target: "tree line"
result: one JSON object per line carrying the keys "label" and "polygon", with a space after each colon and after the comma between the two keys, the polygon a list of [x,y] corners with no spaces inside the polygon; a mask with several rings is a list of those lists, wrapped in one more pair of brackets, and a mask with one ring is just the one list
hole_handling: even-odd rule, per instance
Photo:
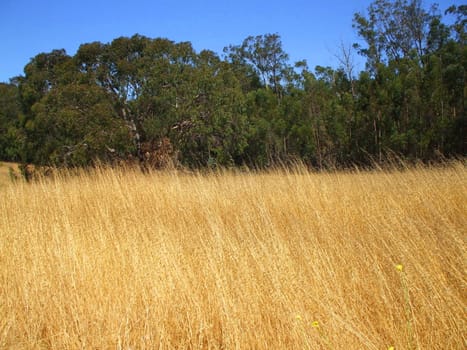
{"label": "tree line", "polygon": [[[208,50],[196,52],[190,42],[175,42],[162,38],[150,38],[139,35],[118,38],[109,43],[94,42],[81,45],[73,57],[61,49],[36,55],[24,68],[24,75],[12,78],[9,84],[0,84],[0,159],[40,165],[79,167],[101,162],[135,161],[148,166],[184,165],[191,168],[225,166],[264,167],[298,161],[317,167],[364,165],[384,159],[389,153],[408,159],[428,161],[443,156],[466,156],[466,119],[465,110],[467,57],[466,40],[467,6],[450,6],[442,16],[436,5],[425,10],[420,0],[374,0],[365,13],[354,14],[353,25],[362,41],[350,48],[340,47],[338,68],[318,66],[311,70],[305,61],[291,63],[278,34],[252,35],[239,44],[226,47],[221,55]],[[365,69],[357,74],[352,57],[354,51],[366,59]],[[450,24],[443,22],[445,17],[450,18]]]}

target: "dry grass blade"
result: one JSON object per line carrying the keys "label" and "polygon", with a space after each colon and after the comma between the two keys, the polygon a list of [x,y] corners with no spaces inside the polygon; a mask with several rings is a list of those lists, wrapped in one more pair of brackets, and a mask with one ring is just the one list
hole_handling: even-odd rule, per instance
{"label": "dry grass blade", "polygon": [[[465,268],[466,208],[467,198],[465,165],[458,163],[442,168],[421,168],[391,171],[313,174],[301,169],[263,173],[216,173],[204,175],[173,173],[142,174],[129,170],[98,170],[31,184],[18,183],[0,189],[0,348],[7,348],[232,349],[317,349],[321,348],[346,349],[405,349],[412,345],[421,349],[460,349],[465,347]],[[399,263],[403,268],[405,285],[401,286]]]}

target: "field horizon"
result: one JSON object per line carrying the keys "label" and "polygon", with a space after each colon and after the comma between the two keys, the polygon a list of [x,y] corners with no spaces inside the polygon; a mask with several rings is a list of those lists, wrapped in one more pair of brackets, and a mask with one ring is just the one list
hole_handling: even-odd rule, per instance
{"label": "field horizon", "polygon": [[0,188],[0,349],[81,349],[375,349],[464,349],[466,345],[466,301],[465,292],[467,170],[465,162],[457,161],[436,167],[410,167],[402,170],[344,171],[314,173],[302,168],[264,172],[219,171],[210,173],[154,172],[146,174],[130,169],[94,169],[28,183],[19,181]]}

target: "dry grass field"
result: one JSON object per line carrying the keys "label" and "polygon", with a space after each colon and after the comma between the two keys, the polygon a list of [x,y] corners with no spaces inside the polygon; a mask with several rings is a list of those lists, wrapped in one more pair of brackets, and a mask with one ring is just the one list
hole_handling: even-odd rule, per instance
{"label": "dry grass field", "polygon": [[170,172],[143,174],[130,170],[102,170],[70,176],[65,175],[31,184],[20,182],[0,188],[0,349],[390,349],[465,349],[467,330],[466,258],[467,218],[467,168],[463,162],[435,168],[415,168],[396,171],[310,173],[304,170],[258,173],[222,172],[202,175]]}
{"label": "dry grass field", "polygon": [[18,168],[18,163],[0,162],[0,190],[4,187],[8,185],[12,182],[12,178],[11,171],[14,171],[16,175],[20,176],[20,172]]}

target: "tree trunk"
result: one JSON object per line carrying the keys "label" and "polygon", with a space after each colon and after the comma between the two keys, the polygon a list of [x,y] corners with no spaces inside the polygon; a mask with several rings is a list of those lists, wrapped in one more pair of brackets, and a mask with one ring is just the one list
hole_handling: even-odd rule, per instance
{"label": "tree trunk", "polygon": [[122,114],[127,126],[130,130],[136,150],[136,155],[140,164],[141,169],[146,172],[145,160],[144,155],[142,150],[141,139],[141,135],[139,129],[135,120],[130,111],[129,112],[125,106],[122,110]]}

